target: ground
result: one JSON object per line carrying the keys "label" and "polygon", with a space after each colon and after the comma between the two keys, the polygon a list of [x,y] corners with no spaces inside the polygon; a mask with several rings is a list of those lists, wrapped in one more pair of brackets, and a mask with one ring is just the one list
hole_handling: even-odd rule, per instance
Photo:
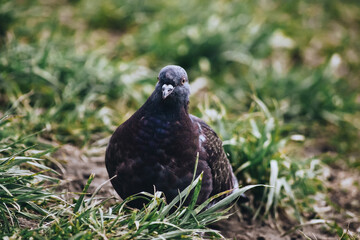
{"label": "ground", "polygon": [[[233,208],[230,212],[234,213],[228,219],[212,225],[210,227],[220,230],[225,237],[233,239],[255,239],[260,240],[264,239],[268,240],[283,239],[289,240],[302,239],[339,239],[334,232],[329,231],[331,228],[322,221],[305,224],[301,228],[300,224],[295,222],[284,216],[279,218],[280,222],[252,220],[252,216],[246,211],[246,206]],[[329,202],[318,202],[316,206],[317,213],[324,219],[327,219],[329,223],[335,222],[344,229],[346,229],[355,236],[360,237],[360,208],[359,203],[360,195],[359,185],[360,181],[360,177],[357,172],[350,169],[335,165],[326,169],[328,177],[328,181],[324,182],[328,191],[330,202],[334,205],[329,205]],[[76,193],[81,192],[87,180],[91,173],[95,173],[95,178],[90,188],[89,192],[93,192],[97,187],[107,181],[108,177],[104,162],[104,158],[106,146],[106,140],[93,148],[81,150],[73,145],[64,145],[59,148],[55,155],[64,168],[62,170],[63,178],[62,188],[71,193]],[[113,197],[117,201],[121,201],[109,181],[100,189],[99,196],[106,197]],[[320,145],[307,148],[307,155],[318,154],[321,150],[321,143]]]}

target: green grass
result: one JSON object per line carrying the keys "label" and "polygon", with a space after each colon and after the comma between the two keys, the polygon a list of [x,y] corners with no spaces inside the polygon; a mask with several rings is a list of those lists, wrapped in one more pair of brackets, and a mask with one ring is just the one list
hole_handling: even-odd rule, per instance
{"label": "green grass", "polygon": [[[55,189],[57,175],[52,168],[51,156],[58,145],[69,144],[84,149],[99,139],[105,139],[144,102],[154,88],[157,72],[165,65],[174,63],[182,66],[188,71],[190,82],[204,87],[191,96],[191,112],[206,120],[224,140],[224,147],[241,184],[269,184],[273,188],[256,188],[251,191],[252,200],[249,206],[252,217],[258,220],[281,222],[279,214],[284,212],[300,226],[319,217],[314,209],[320,193],[326,196],[328,192],[323,174],[325,168],[338,164],[358,171],[359,135],[359,77],[360,49],[358,44],[360,7],[356,1],[283,2],[279,1],[206,2],[201,0],[195,1],[170,2],[162,0],[146,1],[84,0],[56,2],[1,0],[0,5],[0,166],[1,227],[4,235],[40,238],[43,234],[47,238],[109,238],[119,236],[142,239],[146,237],[171,238],[182,237],[189,238],[219,237],[219,233],[206,227],[210,223],[226,216],[226,212],[201,212],[194,206],[164,213],[169,209],[161,193],[149,194],[151,201],[144,211],[130,211],[121,203],[114,204],[93,195],[88,197],[86,190],[71,202],[63,200]],[[304,145],[311,141],[317,143],[325,140],[326,150],[320,150],[320,156],[308,157]],[[335,222],[327,226],[343,239],[352,239],[352,235]],[[34,224],[25,228],[21,224],[25,217]],[[300,137],[300,142],[294,141],[293,135]]]}
{"label": "green grass", "polygon": [[[40,151],[35,154],[24,156],[24,152],[28,152],[34,149],[30,147],[25,148],[21,145],[32,136],[28,136],[17,139],[12,136],[2,136],[0,140],[0,146],[2,158],[0,158],[0,200],[1,198],[0,212],[1,218],[0,225],[5,233],[11,233],[14,227],[20,227],[19,217],[39,220],[44,216],[46,216],[50,213],[43,206],[58,199],[54,191],[50,191],[49,184],[55,184],[59,181],[57,179],[49,176],[49,173],[56,173],[55,171],[41,163],[45,160],[38,158],[52,151]],[[6,115],[0,119],[0,129],[2,130],[9,125],[8,115]]]}

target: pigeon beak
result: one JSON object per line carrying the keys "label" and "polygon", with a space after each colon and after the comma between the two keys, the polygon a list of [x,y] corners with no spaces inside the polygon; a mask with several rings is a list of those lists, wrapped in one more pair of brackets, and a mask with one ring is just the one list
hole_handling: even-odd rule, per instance
{"label": "pigeon beak", "polygon": [[164,84],[162,87],[162,98],[165,99],[167,97],[173,92],[174,88],[171,84]]}

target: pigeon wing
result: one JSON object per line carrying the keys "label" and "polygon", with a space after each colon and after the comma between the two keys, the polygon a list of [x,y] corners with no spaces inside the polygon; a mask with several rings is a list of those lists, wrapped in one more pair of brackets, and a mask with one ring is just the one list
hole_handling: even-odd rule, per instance
{"label": "pigeon wing", "polygon": [[211,170],[212,179],[213,187],[212,195],[231,189],[238,189],[238,183],[236,178],[233,173],[232,168],[226,156],[225,152],[223,148],[221,139],[217,135],[211,127],[207,125],[204,121],[190,114],[190,117],[194,124],[198,124],[199,136],[199,148],[200,152],[199,156],[199,160],[203,160],[207,162]]}

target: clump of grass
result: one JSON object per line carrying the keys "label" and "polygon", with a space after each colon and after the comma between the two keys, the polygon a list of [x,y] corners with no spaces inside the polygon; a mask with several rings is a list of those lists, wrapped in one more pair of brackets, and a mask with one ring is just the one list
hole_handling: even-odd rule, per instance
{"label": "clump of grass", "polygon": [[200,110],[204,117],[222,136],[224,140],[224,147],[233,166],[234,172],[243,184],[268,184],[272,188],[258,188],[253,191],[254,197],[254,204],[255,210],[253,214],[254,219],[260,216],[263,218],[272,218],[279,219],[278,209],[284,209],[287,213],[289,218],[295,218],[300,224],[305,219],[301,216],[306,212],[310,215],[314,211],[311,206],[313,201],[312,197],[319,191],[326,191],[322,186],[320,175],[321,175],[322,163],[317,159],[310,159],[300,160],[294,157],[291,158],[287,156],[285,148],[290,137],[283,137],[281,134],[281,125],[283,122],[279,110],[272,113],[264,103],[257,96],[252,96],[253,102],[248,112],[244,114],[239,118],[234,119],[226,113],[226,108],[217,97],[212,97],[214,105],[200,105]]}
{"label": "clump of grass", "polygon": [[[208,237],[222,237],[218,231],[206,228],[206,225],[220,220],[226,218],[227,207],[245,191],[256,186],[249,186],[241,189],[234,194],[229,196],[211,207],[205,208],[211,201],[220,196],[214,196],[203,204],[199,206],[194,206],[200,190],[202,174],[197,178],[171,202],[167,204],[164,194],[160,192],[156,192],[152,194],[144,192],[130,197],[126,199],[122,203],[113,205],[106,209],[104,205],[106,201],[102,201],[96,198],[96,191],[91,197],[87,199],[80,197],[75,204],[64,207],[55,214],[56,221],[53,221],[50,227],[45,228],[41,228],[33,232],[33,237],[39,236],[38,233],[50,239],[54,236],[61,236],[61,238],[78,237],[82,237],[86,239],[95,238],[101,238],[105,239],[114,237],[122,239],[158,239],[181,238],[190,239]],[[149,198],[149,203],[141,210],[126,208],[125,203],[141,197]],[[186,207],[182,205],[189,194],[192,189],[193,193],[189,206]],[[92,175],[84,189],[83,194],[86,194],[86,190],[91,182],[93,177]],[[220,209],[224,210],[217,212]]]}
{"label": "clump of grass", "polygon": [[[58,180],[45,174],[45,172],[50,172],[55,173],[55,171],[42,164],[43,159],[40,159],[41,155],[46,154],[46,150],[35,155],[25,156],[23,153],[31,149],[31,147],[20,149],[5,157],[3,156],[8,154],[17,143],[21,142],[24,138],[17,142],[12,142],[3,136],[1,136],[0,143],[0,171],[0,197],[1,201],[0,208],[0,227],[4,233],[10,233],[21,225],[20,217],[27,218],[33,221],[37,221],[41,219],[41,215],[45,216],[49,214],[47,207],[41,206],[58,198],[47,186],[51,183],[56,183]],[[2,131],[6,122],[7,114],[0,119],[0,131]]]}

